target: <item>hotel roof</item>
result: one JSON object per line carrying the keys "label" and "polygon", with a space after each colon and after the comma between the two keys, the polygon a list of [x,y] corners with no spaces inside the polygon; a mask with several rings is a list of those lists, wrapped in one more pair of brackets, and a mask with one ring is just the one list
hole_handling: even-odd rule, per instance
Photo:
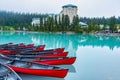
{"label": "hotel roof", "polygon": [[79,22],[80,25],[83,26],[87,26],[87,24],[83,22]]}
{"label": "hotel roof", "polygon": [[77,8],[77,6],[72,4],[68,4],[61,7],[65,8],[68,7]]}

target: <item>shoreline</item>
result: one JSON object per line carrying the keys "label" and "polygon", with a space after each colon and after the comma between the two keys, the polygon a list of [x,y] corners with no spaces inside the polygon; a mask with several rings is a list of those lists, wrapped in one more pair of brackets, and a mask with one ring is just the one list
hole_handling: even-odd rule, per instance
{"label": "shoreline", "polygon": [[77,34],[77,33],[70,31],[64,33],[62,32],[44,32],[32,31],[0,31],[1,32],[19,32],[32,33],[48,33],[52,34],[50,33],[61,34]]}
{"label": "shoreline", "polygon": [[[0,32],[19,32],[32,33],[47,33],[52,34],[50,33],[61,34],[80,34],[78,33],[77,33],[70,31],[64,33],[62,32],[44,32],[32,31],[1,31],[0,29]],[[120,36],[120,33],[81,33],[84,34],[88,34],[98,36]]]}
{"label": "shoreline", "polygon": [[93,35],[100,36],[118,36],[119,38],[120,34],[120,33],[93,33]]}

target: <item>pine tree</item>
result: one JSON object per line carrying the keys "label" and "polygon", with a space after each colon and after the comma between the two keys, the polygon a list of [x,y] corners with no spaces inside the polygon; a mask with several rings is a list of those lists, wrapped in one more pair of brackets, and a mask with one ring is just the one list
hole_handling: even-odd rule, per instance
{"label": "pine tree", "polygon": [[54,19],[55,23],[54,30],[55,32],[58,31],[58,22],[57,15],[55,15],[55,21]]}
{"label": "pine tree", "polygon": [[67,15],[65,15],[65,23],[64,27],[65,31],[67,31],[70,24],[69,16]]}
{"label": "pine tree", "polygon": [[102,21],[104,26],[103,25],[103,30],[106,30],[107,22],[105,18],[103,17]]}
{"label": "pine tree", "polygon": [[65,24],[65,15],[62,15],[62,19],[61,24],[62,28],[61,26],[62,30],[63,33],[65,30],[64,28]]}
{"label": "pine tree", "polygon": [[79,32],[80,27],[79,22],[79,17],[78,16],[74,16],[72,26],[73,27],[72,30],[76,32]]}
{"label": "pine tree", "polygon": [[59,17],[59,21],[58,25],[59,31],[62,31],[62,24],[61,26],[62,22],[60,15]]}
{"label": "pine tree", "polygon": [[116,20],[115,16],[114,16],[110,18],[110,20],[109,24],[111,32],[113,33],[113,32],[116,28],[115,23],[116,25]]}

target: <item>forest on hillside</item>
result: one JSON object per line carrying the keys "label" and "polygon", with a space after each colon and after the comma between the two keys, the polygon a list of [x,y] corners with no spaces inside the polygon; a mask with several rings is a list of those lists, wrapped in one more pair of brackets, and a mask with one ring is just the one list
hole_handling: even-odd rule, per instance
{"label": "forest on hillside", "polygon": [[[113,19],[112,21],[110,16],[110,18],[100,17],[102,18],[98,17],[91,18],[87,17],[76,17],[73,19],[73,23],[71,26],[70,24],[68,16],[65,16],[63,17],[61,22],[57,22],[55,18],[54,20],[53,17],[50,17],[48,16],[50,15],[48,14],[42,14],[26,13],[19,13],[15,12],[17,13],[12,12],[0,11],[0,25],[1,29],[6,29],[5,25],[6,26],[11,27],[16,30],[19,29],[28,28],[28,30],[38,31],[36,30],[45,31],[52,31],[50,32],[55,31],[74,31],[78,30],[78,32],[82,30],[78,28],[81,27],[77,24],[79,24],[79,21],[87,23],[89,28],[89,24],[91,26],[95,27],[93,26],[99,26],[97,25],[103,24],[105,27],[105,25],[109,25],[113,24],[112,27],[116,24],[120,24],[120,17],[117,18],[113,16],[112,19]],[[39,22],[42,24],[40,26],[34,27],[31,26],[32,19],[35,18],[45,19],[47,17],[49,17],[49,18],[48,19],[43,25],[43,22]],[[96,28],[95,30],[97,30]]]}

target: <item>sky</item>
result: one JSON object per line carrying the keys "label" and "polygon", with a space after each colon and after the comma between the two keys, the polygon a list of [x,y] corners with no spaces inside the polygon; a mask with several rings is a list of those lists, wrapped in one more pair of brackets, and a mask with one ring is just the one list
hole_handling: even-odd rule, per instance
{"label": "sky", "polygon": [[11,11],[15,12],[36,13],[43,13],[41,14],[52,13],[59,14],[61,12],[63,4],[64,5],[69,4],[73,4],[77,6],[78,6],[78,15],[81,17],[104,17],[102,16],[106,17],[117,16],[115,17],[120,16],[120,0],[0,0],[0,10],[3,11]]}

